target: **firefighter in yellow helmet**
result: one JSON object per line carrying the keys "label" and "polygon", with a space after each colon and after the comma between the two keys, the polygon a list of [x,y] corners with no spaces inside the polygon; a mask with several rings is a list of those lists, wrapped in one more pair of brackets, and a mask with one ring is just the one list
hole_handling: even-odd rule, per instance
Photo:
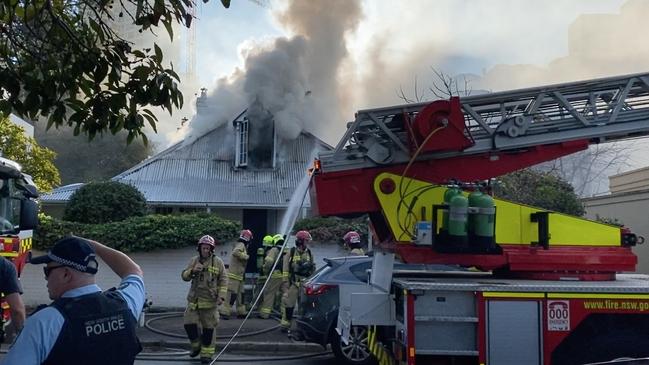
{"label": "firefighter in yellow helmet", "polygon": [[267,278],[267,276],[263,268],[264,264],[264,260],[267,252],[273,247],[273,236],[269,235],[265,235],[262,240],[262,246],[257,249],[256,256],[256,266],[258,275],[253,296],[253,299],[257,297]]}
{"label": "firefighter in yellow helmet", "polygon": [[[263,294],[263,299],[259,315],[260,318],[265,319],[269,318],[272,311],[276,295],[280,290],[282,283],[282,268],[283,262],[279,261],[275,268],[271,273],[274,263],[281,254],[281,251],[284,240],[283,236],[279,234],[272,237],[266,236],[271,238],[271,248],[266,251],[263,266],[264,275],[271,275]],[[266,245],[266,241],[264,241],[264,245]]]}
{"label": "firefighter in yellow helmet", "polygon": [[236,301],[237,306],[236,311],[238,316],[246,316],[246,306],[243,302],[244,276],[249,256],[247,250],[248,245],[254,236],[250,230],[245,229],[240,232],[240,236],[233,248],[230,259],[228,271],[228,294],[225,302],[221,308],[221,314],[223,319],[229,319]]}
{"label": "firefighter in yellow helmet", "polygon": [[349,231],[344,235],[343,239],[345,247],[350,250],[350,255],[355,256],[361,256],[366,255],[362,247],[361,237],[360,234],[355,231]]}
{"label": "firefighter in yellow helmet", "polygon": [[303,281],[315,271],[315,266],[313,256],[310,250],[306,245],[312,240],[310,233],[303,230],[296,233],[296,246],[284,255],[282,279],[285,284],[285,290],[283,294],[282,301],[284,308],[282,319],[280,323],[283,332],[288,333],[291,337],[290,330],[294,311],[298,297],[298,293],[302,288]]}
{"label": "firefighter in yellow helmet", "polygon": [[216,243],[213,237],[206,235],[199,239],[197,246],[199,254],[193,257],[181,274],[182,280],[192,282],[187,296],[188,304],[184,314],[184,327],[191,344],[191,351],[190,356],[194,357],[200,354],[201,363],[210,363],[215,350],[213,343],[214,331],[218,324],[218,312],[217,307],[224,302],[227,291],[228,282],[223,261],[213,254]]}

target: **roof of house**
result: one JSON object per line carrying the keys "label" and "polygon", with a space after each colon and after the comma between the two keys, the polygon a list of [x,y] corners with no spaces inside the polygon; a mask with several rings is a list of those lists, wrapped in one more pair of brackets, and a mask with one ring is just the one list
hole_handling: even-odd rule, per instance
{"label": "roof of house", "polygon": [[[130,184],[138,188],[144,195],[150,205],[168,205],[225,207],[270,208],[284,208],[288,206],[291,197],[301,180],[307,176],[307,167],[314,157],[314,149],[330,149],[331,147],[310,134],[302,132],[294,141],[277,141],[275,169],[235,168],[233,163],[235,151],[232,129],[226,124],[209,132],[190,143],[180,142],[116,176],[112,180]],[[41,200],[47,203],[62,203],[67,201],[72,193],[83,184],[74,184],[55,189],[52,193],[42,195]],[[307,195],[305,206],[310,205]]]}

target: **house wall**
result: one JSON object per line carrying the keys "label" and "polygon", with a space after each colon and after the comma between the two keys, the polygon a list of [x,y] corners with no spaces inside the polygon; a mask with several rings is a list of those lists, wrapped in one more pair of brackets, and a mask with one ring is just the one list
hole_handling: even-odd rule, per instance
{"label": "house wall", "polygon": [[646,244],[636,246],[633,250],[638,257],[638,261],[637,272],[649,274],[649,215],[647,211],[649,207],[649,191],[642,191],[620,194],[615,194],[592,198],[584,199],[583,201],[587,218],[592,219],[599,217],[604,218],[616,219],[637,234],[644,237],[648,240]]}
{"label": "house wall", "polygon": [[49,204],[43,203],[41,202],[40,206],[42,212],[50,216],[58,219],[62,219],[65,209],[66,204]]}

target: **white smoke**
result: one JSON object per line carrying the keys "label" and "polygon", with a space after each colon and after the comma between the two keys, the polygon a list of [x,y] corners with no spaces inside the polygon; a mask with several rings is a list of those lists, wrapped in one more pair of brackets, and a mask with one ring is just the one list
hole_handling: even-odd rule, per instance
{"label": "white smoke", "polygon": [[245,64],[226,78],[220,79],[209,92],[205,100],[208,109],[193,118],[185,143],[190,143],[199,136],[233,119],[239,113],[254,103],[259,103],[265,112],[271,113],[274,117],[276,132],[281,139],[294,139],[304,130],[320,136],[332,130],[326,126],[332,120],[337,121],[342,120],[338,89],[340,67],[347,55],[344,39],[346,34],[353,31],[359,20],[361,12],[359,3],[351,1],[326,1],[322,0],[305,2],[295,0],[286,3],[286,7],[275,12],[275,17],[282,26],[293,34],[291,38],[283,37],[261,43],[251,43],[241,51]]}

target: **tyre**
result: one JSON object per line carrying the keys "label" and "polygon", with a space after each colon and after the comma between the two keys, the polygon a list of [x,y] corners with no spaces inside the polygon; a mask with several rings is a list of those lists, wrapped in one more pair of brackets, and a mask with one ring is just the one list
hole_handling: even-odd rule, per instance
{"label": "tyre", "polygon": [[333,331],[331,347],[337,359],[347,364],[354,365],[368,365],[376,363],[374,357],[370,354],[368,346],[368,332],[367,327],[361,326],[352,326],[350,330],[349,340],[349,344],[344,344],[341,338],[335,330]]}

